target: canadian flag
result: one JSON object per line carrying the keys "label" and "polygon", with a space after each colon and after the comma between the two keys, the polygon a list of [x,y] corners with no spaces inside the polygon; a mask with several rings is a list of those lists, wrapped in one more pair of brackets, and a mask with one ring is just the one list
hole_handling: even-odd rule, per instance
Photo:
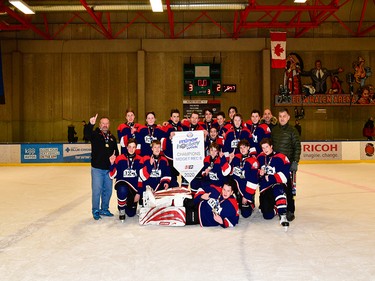
{"label": "canadian flag", "polygon": [[286,64],[286,32],[272,32],[270,33],[271,39],[271,50],[272,64],[272,68],[285,68]]}

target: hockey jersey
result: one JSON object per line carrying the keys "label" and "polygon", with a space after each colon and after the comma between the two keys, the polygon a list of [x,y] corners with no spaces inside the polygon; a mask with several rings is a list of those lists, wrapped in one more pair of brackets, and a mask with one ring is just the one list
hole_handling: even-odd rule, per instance
{"label": "hockey jersey", "polygon": [[250,145],[250,154],[256,154],[256,149],[255,149],[251,133],[246,127],[241,127],[239,128],[234,128],[234,127],[227,131],[224,141],[223,151],[226,157],[229,157],[229,154],[233,153],[235,154],[239,153],[239,148],[238,150],[237,146],[240,140],[245,139],[249,141]]}
{"label": "hockey jersey", "polygon": [[119,125],[117,129],[118,138],[121,146],[121,154],[126,154],[127,150],[126,147],[130,138],[135,138],[135,135],[132,131],[133,127],[136,131],[141,125],[137,123],[128,124],[130,123],[123,123]]}
{"label": "hockey jersey", "polygon": [[273,151],[270,155],[266,155],[263,151],[257,158],[261,169],[263,169],[268,177],[268,181],[265,176],[260,177],[259,184],[260,193],[261,192],[267,189],[273,185],[279,183],[286,184],[287,180],[290,176],[290,162],[287,156],[284,155],[284,154]]}
{"label": "hockey jersey", "polygon": [[172,132],[183,131],[184,129],[179,121],[177,124],[175,124],[171,121],[173,120],[168,120],[168,124],[167,125],[162,127],[163,130],[165,134],[163,138],[161,139],[162,149],[164,153],[164,156],[172,160],[173,158],[173,146],[170,136]]}
{"label": "hockey jersey", "polygon": [[167,158],[163,156],[159,156],[156,160],[154,157],[154,162],[152,165],[150,162],[152,156],[144,156],[141,162],[143,166],[140,172],[140,177],[143,181],[141,190],[142,192],[146,190],[146,186],[149,186],[156,191],[164,189],[164,183],[170,184],[171,180],[171,174],[170,169]]}
{"label": "hockey jersey", "polygon": [[264,138],[271,138],[271,131],[267,124],[255,124],[250,121],[252,120],[250,120],[246,122],[245,125],[250,131],[252,135],[252,138],[254,146],[256,149],[257,155],[261,153],[262,151],[260,144],[261,140]]}
{"label": "hockey jersey", "polygon": [[253,157],[249,156],[244,156],[240,153],[236,154],[231,163],[232,170],[231,174],[233,178],[237,184],[237,187],[241,195],[250,202],[254,202],[254,195],[258,186],[258,174],[259,164],[257,160]]}
{"label": "hockey jersey", "polygon": [[[226,199],[225,199],[220,195],[217,199],[211,198],[208,200],[201,201],[198,207],[198,214],[200,225],[205,227],[214,226],[220,226],[224,228],[233,227],[238,224],[239,218],[239,210],[237,202],[233,195]],[[214,212],[218,214],[223,220],[223,224],[219,224],[218,222],[214,220]]]}
{"label": "hockey jersey", "polygon": [[165,138],[165,133],[160,126],[154,125],[150,126],[140,126],[135,133],[136,138],[137,142],[137,151],[136,149],[137,154],[141,155],[142,156],[148,156],[152,155],[152,153],[151,144],[153,140],[161,140],[164,136]]}
{"label": "hockey jersey", "polygon": [[113,165],[111,165],[109,174],[110,178],[115,180],[115,186],[119,182],[125,182],[129,187],[133,189],[137,192],[142,188],[142,181],[139,176],[140,171],[142,166],[142,159],[138,154],[133,157],[128,157],[127,155],[121,154],[116,159]]}

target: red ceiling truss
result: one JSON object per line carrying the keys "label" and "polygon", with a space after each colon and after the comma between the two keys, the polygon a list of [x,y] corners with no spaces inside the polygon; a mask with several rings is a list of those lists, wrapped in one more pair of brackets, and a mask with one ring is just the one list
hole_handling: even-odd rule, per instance
{"label": "red ceiling truss", "polygon": [[[187,38],[186,31],[197,23],[202,22],[215,25],[220,31],[220,38],[231,38],[235,39],[249,37],[246,32],[253,29],[263,29],[284,30],[288,32],[288,36],[298,38],[303,36],[312,29],[317,28],[328,20],[338,24],[348,33],[348,37],[374,36],[370,34],[375,28],[375,20],[366,18],[371,13],[375,10],[375,0],[371,1],[367,0],[360,1],[355,0],[309,0],[304,4],[295,4],[289,0],[281,0],[278,4],[268,5],[260,0],[242,1],[243,9],[220,9],[220,13],[226,13],[232,17],[231,22],[215,19],[218,10],[213,9],[189,10],[187,0],[185,10],[173,8],[177,1],[169,0],[163,0],[165,22],[154,22],[151,11],[142,9],[133,11],[127,22],[122,22],[120,29],[117,21],[116,31],[110,17],[119,11],[108,11],[102,10],[98,11],[93,5],[84,0],[74,1],[77,11],[69,10],[58,12],[66,14],[66,20],[60,23],[56,32],[52,33],[48,20],[50,11],[36,12],[36,15],[26,16],[17,10],[13,9],[6,0],[0,0],[0,33],[6,31],[23,31],[28,30],[32,31],[42,39],[49,40],[60,39],[60,34],[62,34],[68,25],[79,22],[88,25],[102,35],[104,39],[119,39],[124,32],[134,24],[140,22],[149,24],[162,33],[164,38],[176,39],[181,38]],[[354,2],[356,1],[356,5],[362,5],[359,13],[354,16],[349,23],[338,15],[341,10],[350,11]],[[186,13],[190,11],[194,13],[195,17],[178,25],[175,21],[177,13]],[[26,1],[32,9],[32,1]],[[227,29],[231,24],[232,30]],[[177,26],[184,26],[177,30]],[[205,0],[208,3],[216,2]],[[147,4],[147,1],[142,3]]]}

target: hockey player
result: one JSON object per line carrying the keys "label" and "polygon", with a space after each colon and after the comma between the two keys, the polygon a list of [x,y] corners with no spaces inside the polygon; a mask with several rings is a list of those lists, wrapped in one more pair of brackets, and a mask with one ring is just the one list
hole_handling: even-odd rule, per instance
{"label": "hockey player", "polygon": [[263,138],[270,138],[271,136],[271,131],[267,124],[263,123],[264,124],[260,124],[260,111],[255,109],[251,113],[251,119],[246,122],[245,125],[250,131],[252,135],[254,145],[258,155],[262,150],[260,146],[260,143]]}
{"label": "hockey player", "polygon": [[204,165],[202,169],[202,181],[201,186],[214,185],[218,186],[222,186],[224,183],[231,170],[231,168],[227,160],[224,156],[219,145],[214,142],[209,145],[209,151],[210,155],[206,156],[204,160]]}
{"label": "hockey player", "polygon": [[260,178],[259,182],[260,198],[260,208],[264,218],[267,219],[271,219],[278,213],[280,220],[280,224],[285,227],[289,226],[289,223],[286,217],[287,203],[285,189],[289,175],[290,163],[287,157],[284,154],[273,151],[273,147],[272,140],[268,138],[264,138],[260,143],[263,152],[257,157],[260,167],[259,174]]}
{"label": "hockey player", "polygon": [[211,127],[207,136],[205,140],[205,154],[206,156],[209,155],[209,147],[211,143],[216,142],[218,145],[219,143],[220,148],[222,148],[224,143],[224,139],[223,137],[218,135],[218,131],[216,127]]}
{"label": "hockey player", "polygon": [[143,167],[140,171],[140,177],[143,181],[141,191],[140,189],[140,194],[143,195],[143,193],[146,189],[146,186],[150,186],[155,191],[164,189],[168,189],[170,186],[171,178],[170,169],[167,158],[161,155],[160,156],[161,148],[161,144],[159,140],[153,140],[151,144],[152,154],[151,156],[144,156],[142,162]]}
{"label": "hockey player", "polygon": [[135,136],[138,144],[137,149],[137,154],[139,154],[142,156],[151,156],[152,153],[151,148],[151,144],[153,140],[160,140],[165,136],[165,132],[162,130],[161,126],[156,125],[155,122],[156,121],[155,114],[154,112],[149,112],[147,113],[146,114],[146,125],[144,126],[139,127],[135,133]]}
{"label": "hockey player", "polygon": [[231,124],[233,126],[234,123],[233,122],[234,117],[237,113],[238,115],[238,110],[236,106],[230,106],[228,109],[228,116],[230,120],[229,119],[228,124]]}
{"label": "hockey player", "polygon": [[250,131],[245,127],[243,127],[242,120],[242,116],[239,114],[235,114],[233,118],[233,126],[226,134],[224,141],[224,144],[223,151],[226,158],[229,159],[229,155],[232,154],[231,159],[235,154],[239,153],[238,146],[239,141],[243,139],[244,139],[248,140],[251,146],[250,150],[250,154],[254,155],[256,154],[256,150],[253,144],[252,136]]}
{"label": "hockey player", "polygon": [[238,144],[239,149],[240,153],[236,154],[230,162],[232,169],[231,174],[236,183],[239,194],[238,195],[238,200],[242,216],[246,218],[251,216],[254,209],[254,197],[256,190],[258,186],[258,174],[259,164],[257,160],[249,155],[250,146],[249,142],[243,138]]}
{"label": "hockey player", "polygon": [[137,129],[142,125],[139,124],[134,122],[135,120],[135,115],[134,110],[130,109],[126,109],[126,122],[119,125],[117,129],[118,138],[120,142],[121,148],[121,154],[126,154],[126,147],[129,139],[131,138],[135,138],[135,133]]}
{"label": "hockey player", "polygon": [[179,176],[179,172],[174,168],[173,163],[173,147],[172,140],[175,134],[175,132],[181,131],[185,130],[184,129],[181,124],[180,119],[180,113],[178,109],[172,109],[170,114],[170,118],[162,128],[165,133],[165,135],[161,140],[162,149],[164,153],[164,155],[168,160],[169,165],[171,170],[171,180],[173,184],[177,183],[177,177]]}
{"label": "hockey player", "polygon": [[135,153],[137,145],[135,138],[129,138],[125,154],[122,154],[116,157],[113,155],[110,159],[111,165],[109,174],[110,178],[115,180],[114,187],[117,193],[117,198],[119,214],[119,219],[123,222],[127,216],[132,217],[136,214],[137,203],[141,197],[139,192],[142,186],[142,182],[139,176],[139,174],[141,167],[141,157]]}
{"label": "hockey player", "polygon": [[224,228],[233,227],[238,224],[239,218],[238,204],[234,196],[235,183],[232,181],[226,181],[222,187],[221,192],[219,196],[212,196],[212,194],[205,200],[200,201],[199,206],[191,204],[193,200],[185,199],[184,204],[186,211],[186,224],[199,224],[203,227],[216,226],[220,226]]}
{"label": "hockey player", "polygon": [[218,135],[224,137],[225,139],[225,133],[232,127],[230,123],[226,123],[225,118],[225,113],[222,111],[221,111],[217,113],[216,118],[218,133]]}
{"label": "hockey player", "polygon": [[207,108],[205,109],[204,110],[204,117],[202,122],[199,122],[200,126],[201,125],[208,133],[212,127],[216,127],[217,126],[217,122],[213,119],[213,111],[211,109]]}

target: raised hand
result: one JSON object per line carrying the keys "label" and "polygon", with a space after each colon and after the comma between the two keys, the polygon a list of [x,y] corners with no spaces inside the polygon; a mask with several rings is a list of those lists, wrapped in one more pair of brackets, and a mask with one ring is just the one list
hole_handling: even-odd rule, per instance
{"label": "raised hand", "polygon": [[98,115],[98,112],[95,116],[90,118],[90,124],[95,125]]}

